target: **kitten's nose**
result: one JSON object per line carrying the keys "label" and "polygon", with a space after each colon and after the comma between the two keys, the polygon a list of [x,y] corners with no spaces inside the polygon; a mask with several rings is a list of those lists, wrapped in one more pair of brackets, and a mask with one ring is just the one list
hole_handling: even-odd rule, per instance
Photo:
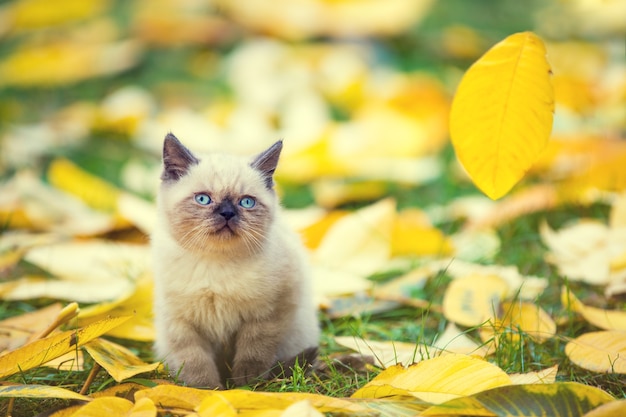
{"label": "kitten's nose", "polygon": [[236,215],[236,209],[234,206],[230,201],[226,200],[220,204],[218,208],[219,212],[219,214],[223,217],[228,221]]}

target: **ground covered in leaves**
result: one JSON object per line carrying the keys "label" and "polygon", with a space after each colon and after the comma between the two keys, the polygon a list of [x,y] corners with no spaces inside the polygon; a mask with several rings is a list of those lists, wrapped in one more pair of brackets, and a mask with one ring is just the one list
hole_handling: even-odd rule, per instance
{"label": "ground covered in leaves", "polygon": [[[0,404],[3,414],[71,416],[242,415],[511,415],[606,416],[626,413],[626,178],[624,174],[626,121],[625,2],[619,1],[530,2],[373,0],[366,2],[215,0],[172,1],[58,0],[52,9],[44,0],[16,0],[0,5]],[[288,219],[309,248],[323,333],[320,360],[313,371],[295,367],[293,376],[219,392],[182,387],[152,356],[152,285],[148,239],[154,223],[154,193],[158,183],[162,140],[170,130],[193,150],[254,154],[280,138],[286,142],[276,177]],[[526,101],[537,114],[555,113],[545,124],[517,125],[480,113],[491,97],[471,94],[478,81],[493,80],[493,94],[504,97],[503,107],[521,108],[502,80],[507,74],[479,57],[501,40],[497,57],[509,58],[527,41],[541,44],[530,65],[533,76],[525,81],[523,65],[516,64],[513,81],[532,86],[522,99],[550,88],[550,100]],[[551,132],[547,145],[533,139],[518,149],[505,138],[493,144],[479,139],[462,148],[455,136],[451,144],[449,124],[461,135],[494,127],[517,132]],[[478,109],[450,112],[454,94],[464,73],[476,61],[463,104]],[[510,191],[493,178],[495,170],[515,169],[526,177]],[[470,164],[494,168],[475,175]],[[546,86],[534,81],[546,74],[552,73]]]}

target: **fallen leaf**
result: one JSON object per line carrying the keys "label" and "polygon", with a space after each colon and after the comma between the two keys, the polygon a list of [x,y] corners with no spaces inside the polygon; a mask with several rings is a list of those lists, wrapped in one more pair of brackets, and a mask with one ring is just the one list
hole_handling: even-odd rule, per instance
{"label": "fallen leaf", "polygon": [[626,312],[618,310],[608,310],[584,305],[573,293],[564,287],[561,293],[561,303],[568,308],[579,313],[590,323],[600,328],[608,330],[615,330],[626,331]]}
{"label": "fallen leaf", "polygon": [[510,36],[494,46],[469,68],[457,89],[452,105],[450,117],[450,135],[458,158],[476,185],[490,198],[498,199],[508,192],[525,174],[537,159],[546,145],[551,132],[554,107],[554,94],[550,79],[550,67],[546,59],[546,49],[541,39],[531,32],[522,32]]}
{"label": "fallen leaf", "polygon": [[471,355],[481,357],[485,357],[492,351],[491,346],[484,344],[479,344],[468,336],[466,331],[462,331],[452,322],[447,325],[445,330],[442,334],[438,335],[433,343],[433,347],[440,349],[447,353],[455,353]]}
{"label": "fallen leaf", "polygon": [[391,341],[386,342],[367,340],[355,337],[343,336],[339,336],[334,338],[337,344],[356,351],[363,355],[373,356],[380,366],[384,368],[388,366],[399,364],[407,365],[418,362],[426,358],[437,356],[441,353],[438,349],[421,344]]}
{"label": "fallen leaf", "polygon": [[403,256],[407,255],[420,256],[449,256],[453,251],[453,246],[451,241],[438,229],[432,226],[426,217],[424,213],[416,209],[406,209],[398,213],[393,224],[392,235],[392,244],[391,248],[392,256]]}
{"label": "fallen leaf", "polygon": [[390,199],[386,199],[356,211],[337,220],[328,230],[317,248],[312,255],[314,265],[321,265],[328,268],[343,270],[365,275],[373,274],[384,265],[391,255],[391,237],[393,220],[395,216],[395,202]]}
{"label": "fallen leaf", "polygon": [[44,385],[7,385],[5,386],[0,386],[0,397],[19,398],[53,398],[68,399],[84,401],[91,401],[91,398],[60,387]]}
{"label": "fallen leaf", "polygon": [[153,341],[155,338],[155,331],[153,321],[152,301],[153,295],[153,281],[151,276],[143,275],[137,278],[134,291],[123,296],[113,301],[106,302],[82,308],[78,316],[78,325],[83,326],[110,316],[133,316],[130,320],[111,330],[108,334],[113,337],[142,341]]}
{"label": "fallen leaf", "polygon": [[291,405],[284,410],[280,415],[280,417],[323,417],[323,414],[316,409],[306,400],[302,400]]}
{"label": "fallen leaf", "polygon": [[626,374],[626,332],[614,330],[586,333],[568,342],[565,348],[565,353],[572,362],[585,369],[601,373],[615,373]]}
{"label": "fallen leaf", "polygon": [[49,326],[55,319],[62,309],[62,305],[58,302],[44,308],[0,321],[0,353],[9,350],[13,350],[27,343]]}
{"label": "fallen leaf", "polygon": [[513,384],[517,385],[528,384],[550,384],[555,383],[558,371],[558,364],[553,366],[539,371],[534,372],[530,372],[518,374],[509,374],[509,378],[510,377]]}
{"label": "fallen leaf", "polygon": [[501,301],[505,296],[508,290],[508,284],[502,279],[495,275],[476,275],[478,274],[456,279],[449,284],[444,295],[443,304],[443,314],[447,319],[459,324],[470,327],[481,325],[491,318],[497,316],[497,312]]}
{"label": "fallen leaf", "polygon": [[118,344],[108,341],[104,339],[98,338],[85,345],[84,347],[91,357],[109,373],[113,379],[119,382],[139,374],[153,371],[161,364],[158,362],[150,364],[144,362],[128,349]]}
{"label": "fallen leaf", "polygon": [[83,328],[67,331],[49,336],[43,339],[40,339],[0,356],[0,378],[8,376],[18,372],[22,372],[32,368],[40,366],[49,361],[74,350],[105,333],[111,329],[121,324],[131,317],[118,317],[106,319],[93,323]]}
{"label": "fallen leaf", "polygon": [[541,343],[553,337],[556,333],[556,324],[548,314],[540,307],[536,304],[527,302],[516,301],[512,302],[502,302],[496,315],[492,321],[483,325],[480,330],[481,339],[486,342],[493,341],[497,345],[502,342],[502,338],[506,338],[509,343],[517,344],[522,334],[527,335],[535,341]]}
{"label": "fallen leaf", "polygon": [[[133,402],[126,399],[115,397],[100,397],[95,399],[75,412],[71,417],[100,417],[123,416],[132,416],[131,411],[134,406]],[[156,408],[153,415],[156,416]]]}
{"label": "fallen leaf", "polygon": [[454,399],[445,403],[433,406],[421,414],[425,416],[443,416],[458,415],[487,416],[549,416],[560,417],[579,416],[592,409],[613,400],[610,395],[598,388],[572,382],[565,382],[561,383],[502,386],[480,392],[471,396]]}
{"label": "fallen leaf", "polygon": [[448,354],[442,356],[422,361],[405,369],[397,365],[384,371],[363,387],[354,393],[352,398],[382,398],[389,393],[389,389],[402,390],[422,400],[437,404],[462,396],[478,393],[493,388],[511,384],[510,378],[498,367],[485,361],[472,356],[456,354]]}
{"label": "fallen leaf", "polygon": [[548,247],[549,251],[546,255],[546,260],[557,266],[559,273],[571,280],[584,282],[595,285],[605,285],[619,278],[625,268],[612,263],[619,259],[626,251],[626,228],[610,228],[603,223],[593,220],[584,220],[556,231],[552,230],[545,222],[540,225],[540,232],[542,239]]}
{"label": "fallen leaf", "polygon": [[27,276],[11,282],[0,284],[0,291],[5,299],[28,299],[44,297],[82,302],[96,302],[112,300],[131,294],[135,288],[135,282],[149,269],[150,255],[148,246],[95,240],[85,241],[67,242],[34,248],[29,251],[25,257],[26,260],[53,274],[57,279],[32,276]]}
{"label": "fallen leaf", "polygon": [[367,35],[391,35],[402,31],[418,22],[430,8],[432,1],[426,1],[417,3],[406,0],[376,0],[361,4],[354,4],[350,2],[330,3],[315,0],[285,1],[248,0],[240,2],[230,2],[221,0],[216,3],[232,18],[244,26],[280,37],[295,40],[311,37],[324,36],[355,37]]}
{"label": "fallen leaf", "polygon": [[626,400],[619,400],[606,403],[586,413],[583,417],[619,417],[623,416],[626,411]]}

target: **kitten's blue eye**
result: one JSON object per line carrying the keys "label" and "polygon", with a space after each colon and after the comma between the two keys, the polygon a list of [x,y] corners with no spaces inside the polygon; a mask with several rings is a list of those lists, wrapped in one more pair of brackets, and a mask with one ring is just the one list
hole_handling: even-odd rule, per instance
{"label": "kitten's blue eye", "polygon": [[209,195],[202,193],[198,194],[196,194],[195,197],[194,196],[196,202],[201,205],[206,205],[210,204],[212,200],[211,199]]}
{"label": "kitten's blue eye", "polygon": [[240,200],[239,205],[247,209],[253,208],[256,204],[256,202],[254,198],[250,197],[245,197]]}

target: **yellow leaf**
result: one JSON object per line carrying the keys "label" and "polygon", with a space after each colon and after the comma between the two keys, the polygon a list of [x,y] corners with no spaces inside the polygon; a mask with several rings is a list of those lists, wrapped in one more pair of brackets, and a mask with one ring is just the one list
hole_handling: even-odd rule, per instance
{"label": "yellow leaf", "polygon": [[27,398],[53,398],[68,399],[86,401],[91,401],[91,398],[60,387],[41,385],[9,385],[7,386],[0,386],[0,397]]}
{"label": "yellow leaf", "polygon": [[509,288],[508,284],[501,278],[495,275],[489,275],[473,274],[461,278],[457,278],[449,284],[444,295],[443,304],[443,313],[446,318],[458,324],[466,326],[477,326],[489,319],[496,316],[499,306],[500,301],[505,295]]}
{"label": "yellow leaf", "polygon": [[161,364],[157,363],[148,364],[142,361],[128,349],[122,346],[106,340],[99,338],[84,346],[91,357],[99,364],[118,382],[141,373],[150,372],[156,369]]}
{"label": "yellow leaf", "polygon": [[425,410],[421,415],[428,416],[545,416],[562,417],[579,416],[592,409],[613,400],[610,395],[598,388],[572,382],[563,383],[519,385],[503,386],[483,391],[473,395],[452,400]]}
{"label": "yellow leaf", "polygon": [[280,415],[280,417],[323,417],[323,415],[316,409],[306,400],[302,400],[293,404],[283,411]]}
{"label": "yellow leaf", "polygon": [[228,400],[218,393],[214,394],[204,399],[197,408],[196,411],[199,417],[211,417],[215,416],[232,417],[237,416],[237,411]]}
{"label": "yellow leaf", "polygon": [[501,338],[505,338],[512,344],[518,343],[520,337],[520,333],[524,333],[539,343],[541,343],[553,337],[556,332],[556,324],[548,314],[540,307],[533,303],[517,301],[515,302],[503,302],[495,320],[482,326],[480,334],[483,341],[494,340],[497,345],[501,340]]}
{"label": "yellow leaf", "polygon": [[466,72],[457,90],[451,109],[450,134],[457,156],[476,185],[490,198],[497,199],[507,193],[528,171],[545,147],[551,131],[554,107],[554,94],[550,79],[550,67],[546,59],[546,50],[542,40],[530,31],[511,35],[493,47]]}
{"label": "yellow leaf", "polygon": [[211,391],[173,385],[159,385],[153,388],[139,391],[135,393],[135,402],[143,398],[147,398],[151,400],[156,404],[163,408],[172,408],[192,411],[199,407],[204,399],[213,395],[215,392]]}
{"label": "yellow leaf", "polygon": [[586,333],[567,343],[565,349],[565,353],[571,361],[582,368],[596,372],[626,374],[626,332],[614,330]]}
{"label": "yellow leaf", "polygon": [[326,208],[333,208],[343,204],[361,201],[372,201],[381,197],[387,193],[387,187],[384,183],[377,181],[370,181],[348,182],[343,180],[329,179],[320,179],[312,184],[312,190],[315,201],[319,206]]}
{"label": "yellow leaf", "polygon": [[153,284],[151,276],[143,275],[137,279],[134,291],[114,301],[93,305],[82,309],[78,317],[78,325],[83,326],[109,316],[119,316],[132,315],[132,319],[113,329],[108,334],[111,336],[126,339],[142,341],[153,341],[155,337],[152,308]]}
{"label": "yellow leaf", "polygon": [[141,398],[135,403],[128,416],[129,417],[157,417],[157,410],[156,406],[150,399],[146,398]]}
{"label": "yellow leaf", "polygon": [[61,303],[56,303],[49,306],[33,312],[27,313],[0,321],[0,352],[7,350],[12,350],[22,346],[41,332],[52,322],[62,309]]}
{"label": "yellow leaf", "polygon": [[558,370],[558,364],[553,366],[539,371],[534,372],[530,372],[522,374],[510,374],[509,376],[513,384],[519,385],[524,384],[540,384],[555,383]]}
{"label": "yellow leaf", "polygon": [[511,381],[504,371],[490,363],[472,356],[456,354],[450,354],[423,361],[406,369],[397,366],[384,371],[354,394],[352,398],[370,398],[380,395],[378,388],[385,385],[401,390],[405,390],[415,397],[428,402],[438,404],[451,399],[484,391],[491,388],[510,385]]}
{"label": "yellow leaf", "polygon": [[391,236],[393,220],[395,216],[395,200],[385,199],[338,219],[329,229],[313,254],[313,263],[331,268],[350,271],[359,274],[368,275],[374,273],[387,262],[391,254]]}
{"label": "yellow leaf", "polygon": [[626,312],[617,310],[613,311],[584,305],[573,293],[566,288],[563,288],[561,295],[561,301],[563,305],[579,313],[590,323],[600,328],[608,330],[617,330],[626,331]]}
{"label": "yellow leaf", "polygon": [[94,43],[77,40],[61,39],[55,39],[43,44],[33,44],[22,46],[0,63],[0,86],[44,86],[74,83],[88,78],[112,74],[130,68],[137,63],[142,46],[136,40],[127,40],[115,42],[104,42]]}
{"label": "yellow leaf", "polygon": [[619,400],[606,403],[586,413],[583,417],[621,417],[626,415],[626,400]]}
{"label": "yellow leaf", "polygon": [[399,256],[409,255],[422,256],[434,255],[435,256],[450,255],[453,250],[450,240],[438,229],[431,226],[424,213],[416,209],[406,209],[399,213],[395,218],[392,231],[392,256]]}
{"label": "yellow leaf", "polygon": [[117,317],[105,319],[76,330],[67,331],[49,336],[43,339],[39,339],[20,348],[0,356],[0,378],[6,377],[15,373],[37,367],[49,361],[74,350],[105,333],[111,329],[127,321],[130,317]]}
{"label": "yellow leaf", "polygon": [[87,2],[80,0],[61,0],[55,5],[58,7],[46,7],[49,5],[46,0],[19,0],[11,4],[8,10],[12,26],[17,29],[29,29],[53,26],[66,23],[71,21],[82,20],[98,15],[107,9],[109,0],[95,0]]}
{"label": "yellow leaf", "polygon": [[439,354],[440,350],[436,348],[432,348],[422,344],[392,341],[386,342],[368,340],[347,336],[339,336],[334,339],[340,345],[356,351],[363,355],[373,356],[381,367],[385,367],[398,364],[408,365]]}
{"label": "yellow leaf", "polygon": [[129,416],[134,406],[132,402],[126,399],[117,397],[100,397],[95,399],[75,412],[71,417],[94,417]]}

